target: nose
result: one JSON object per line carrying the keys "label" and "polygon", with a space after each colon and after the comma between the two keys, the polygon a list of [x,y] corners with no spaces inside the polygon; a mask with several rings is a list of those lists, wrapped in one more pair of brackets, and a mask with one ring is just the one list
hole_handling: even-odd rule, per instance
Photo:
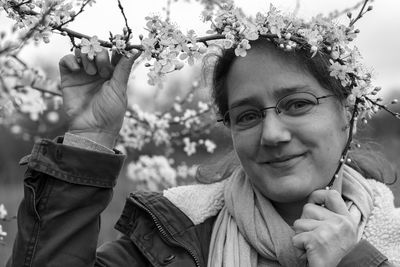
{"label": "nose", "polygon": [[262,123],[261,145],[270,146],[276,146],[282,143],[286,143],[290,141],[292,137],[290,131],[285,123],[284,123],[276,112],[269,112],[266,114]]}

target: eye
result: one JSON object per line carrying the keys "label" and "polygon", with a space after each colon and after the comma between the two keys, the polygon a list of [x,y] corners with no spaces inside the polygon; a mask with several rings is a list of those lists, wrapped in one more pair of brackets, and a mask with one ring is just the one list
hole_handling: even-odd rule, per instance
{"label": "eye", "polygon": [[260,118],[260,114],[258,110],[247,110],[242,112],[236,116],[235,121],[237,125],[248,125],[257,122]]}
{"label": "eye", "polygon": [[311,110],[316,104],[315,102],[310,99],[304,98],[299,98],[297,99],[287,99],[287,101],[282,101],[278,107],[280,111],[288,115],[293,115],[295,116],[304,114]]}

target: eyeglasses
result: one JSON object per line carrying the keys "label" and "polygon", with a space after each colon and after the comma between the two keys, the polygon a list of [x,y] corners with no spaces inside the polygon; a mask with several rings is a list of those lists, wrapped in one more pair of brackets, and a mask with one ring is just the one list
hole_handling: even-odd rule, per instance
{"label": "eyeglasses", "polygon": [[262,122],[266,115],[266,111],[269,109],[275,109],[275,112],[281,117],[294,118],[310,114],[321,101],[318,100],[334,96],[334,94],[317,97],[313,94],[309,92],[299,92],[287,95],[278,100],[276,106],[266,107],[260,109],[251,105],[243,105],[232,108],[225,113],[222,119],[219,119],[218,122],[223,122],[228,127],[235,131],[241,131],[249,129],[258,125]]}

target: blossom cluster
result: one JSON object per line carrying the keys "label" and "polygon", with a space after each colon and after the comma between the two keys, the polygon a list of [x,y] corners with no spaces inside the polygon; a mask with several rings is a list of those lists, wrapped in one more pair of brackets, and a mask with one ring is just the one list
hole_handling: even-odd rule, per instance
{"label": "blossom cluster", "polygon": [[319,55],[329,59],[330,65],[329,70],[331,76],[337,78],[341,83],[348,96],[348,104],[354,105],[357,98],[362,100],[358,102],[359,116],[364,117],[372,114],[373,109],[377,107],[374,102],[369,100],[368,96],[374,95],[378,89],[371,84],[372,72],[363,65],[361,56],[357,48],[350,43],[357,37],[359,30],[354,28],[354,23],[373,7],[369,7],[365,12],[362,8],[357,18],[352,19],[352,14],[348,12],[349,25],[342,25],[328,17],[319,15],[308,21],[298,18],[291,14],[283,14],[271,4],[268,12],[264,13],[258,12],[255,18],[244,16],[242,11],[232,5],[226,5],[219,11],[215,17],[209,16],[204,19],[211,22],[211,33],[222,34],[225,38],[222,43],[224,48],[234,47],[236,56],[246,56],[246,51],[251,48],[250,41],[262,38],[266,38],[285,51],[302,50],[308,50],[311,57]]}
{"label": "blossom cluster", "polygon": [[[119,143],[125,147],[141,151],[145,145],[152,144],[156,146],[163,146],[167,150],[171,150],[173,146],[181,146],[188,156],[193,155],[196,151],[196,147],[201,146],[209,153],[213,153],[216,147],[215,143],[208,139],[204,140],[195,136],[196,128],[200,135],[205,127],[209,127],[210,115],[210,106],[200,101],[199,102],[199,110],[197,110],[187,108],[183,109],[181,104],[175,102],[172,106],[174,111],[161,113],[145,112],[137,105],[132,105],[125,118],[121,129]],[[189,135],[193,136],[196,141],[190,141]]]}
{"label": "blossom cluster", "polygon": [[[7,216],[7,214],[8,214],[6,209],[5,208],[4,204],[0,204],[0,221],[5,220]],[[3,230],[1,223],[0,226],[0,245],[1,243],[1,242],[4,238],[5,237],[7,236],[7,233],[4,231]]]}
{"label": "blossom cluster", "polygon": [[201,58],[207,51],[205,45],[197,42],[197,38],[195,33],[192,29],[185,35],[177,26],[167,21],[162,20],[160,16],[156,15],[146,17],[146,29],[148,32],[147,36],[141,38],[141,44],[144,50],[143,57],[149,61],[153,60],[153,63],[148,63],[149,71],[148,75],[149,79],[149,84],[153,85],[158,84],[162,81],[166,74],[176,70],[180,70],[184,65],[185,60],[189,65],[193,65],[196,60]]}
{"label": "blossom cluster", "polygon": [[148,189],[155,191],[158,191],[170,187],[177,186],[177,178],[186,179],[190,177],[194,177],[196,172],[196,166],[192,166],[190,167],[183,163],[174,169],[173,165],[174,161],[164,156],[160,155],[153,156],[141,155],[137,161],[129,163],[127,167],[127,174],[129,178],[136,183],[139,188],[143,186]]}
{"label": "blossom cluster", "polygon": [[[26,114],[32,121],[37,121],[40,115],[50,107],[57,109],[60,107],[61,101],[61,97],[49,93],[58,91],[57,83],[52,81],[47,80],[42,71],[34,68],[27,67],[19,58],[14,55],[0,55],[0,124],[6,124],[11,128],[15,122],[12,116],[17,110],[19,113]],[[38,86],[46,87],[46,91],[42,91],[38,90]]]}
{"label": "blossom cluster", "polygon": [[[45,80],[40,72],[23,64],[10,55],[10,51],[16,51],[24,43],[31,40],[49,42],[51,33],[55,31],[68,36],[74,47],[79,47],[91,60],[105,47],[129,57],[131,49],[138,49],[143,51],[141,59],[146,61],[145,65],[148,69],[148,82],[152,85],[160,85],[167,74],[180,69],[186,64],[193,65],[206,55],[215,53],[215,46],[225,49],[232,48],[237,56],[245,57],[251,46],[251,42],[260,38],[266,38],[285,51],[303,50],[309,53],[310,57],[321,56],[328,58],[330,63],[329,74],[339,80],[348,95],[348,104],[355,104],[357,99],[363,100],[357,102],[361,117],[372,114],[384,106],[369,98],[377,93],[380,89],[371,85],[371,71],[364,66],[359,51],[351,44],[359,32],[354,26],[356,21],[371,8],[364,12],[365,2],[357,17],[353,18],[349,12],[350,25],[342,25],[328,17],[319,15],[308,21],[298,18],[291,14],[285,15],[271,4],[267,12],[259,13],[254,17],[246,16],[242,10],[235,7],[231,0],[199,0],[205,7],[203,14],[204,22],[209,24],[210,28],[206,36],[201,37],[193,30],[184,33],[171,21],[158,15],[146,16],[145,34],[138,35],[139,44],[132,44],[133,35],[127,23],[119,34],[110,34],[109,41],[103,41],[97,35],[88,36],[69,30],[65,27],[80,14],[85,6],[93,4],[93,0],[66,1],[58,0],[47,1],[41,0],[24,1],[20,0],[4,1],[0,0],[0,8],[6,11],[8,16],[16,21],[16,27],[19,31],[19,39],[14,42],[0,42],[0,124],[5,124],[8,117],[16,111],[28,114],[32,120],[36,120],[48,109],[49,99],[58,99],[50,105],[58,107],[60,99],[57,89],[52,90],[52,85],[37,86],[38,81]],[[121,130],[119,143],[121,147],[142,152],[147,145],[162,147],[162,156],[140,158],[130,165],[129,177],[146,177],[153,181],[153,188],[158,182],[164,186],[176,184],[175,180],[182,172],[176,171],[170,157],[177,146],[189,156],[194,155],[201,148],[212,154],[216,148],[215,143],[203,136],[214,125],[209,122],[215,119],[210,116],[211,104],[200,101],[184,106],[194,97],[189,96],[175,99],[169,110],[162,112],[146,112],[138,106],[131,106],[127,114]],[[9,124],[12,131],[21,132],[21,128],[14,124]],[[57,119],[56,113],[49,113],[53,121]],[[169,174],[164,180],[156,175]],[[81,39],[80,44],[75,43],[76,39]],[[199,86],[193,86],[196,91]]]}
{"label": "blossom cluster", "polygon": [[50,42],[50,37],[53,30],[58,29],[70,22],[74,20],[78,13],[81,13],[86,5],[92,5],[96,0],[84,0],[74,1],[54,0],[50,1],[34,0],[29,1],[21,0],[0,0],[0,8],[4,9],[8,17],[16,21],[15,27],[20,30],[20,40],[27,41],[25,40],[31,38],[37,42],[42,41],[46,43]]}

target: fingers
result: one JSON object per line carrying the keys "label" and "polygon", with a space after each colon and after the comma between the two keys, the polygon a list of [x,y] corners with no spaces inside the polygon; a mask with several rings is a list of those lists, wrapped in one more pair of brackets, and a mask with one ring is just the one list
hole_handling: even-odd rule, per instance
{"label": "fingers", "polygon": [[321,205],[323,204],[327,209],[335,213],[337,213],[343,215],[348,215],[348,210],[346,204],[340,194],[335,190],[316,190],[310,194],[308,201],[310,203]]}
{"label": "fingers", "polygon": [[132,66],[135,60],[140,56],[141,52],[142,51],[140,51],[130,57],[129,58],[125,56],[121,57],[121,58],[118,63],[115,67],[113,75],[111,79],[111,82],[118,85],[120,85],[116,87],[123,89],[121,90],[126,90],[126,85],[128,81]]}
{"label": "fingers", "polygon": [[97,73],[97,69],[94,61],[90,60],[89,59],[85,54],[82,54],[80,49],[75,49],[75,57],[79,60],[77,61],[81,61],[81,63],[86,73],[90,75],[94,75]]}
{"label": "fingers", "polygon": [[71,54],[70,54],[61,58],[61,59],[59,62],[60,73],[76,72],[80,70],[81,67],[77,61],[75,56]]}
{"label": "fingers", "polygon": [[296,233],[307,232],[312,231],[321,225],[322,222],[317,220],[311,219],[299,219],[295,221],[293,225],[293,229],[294,229]]}
{"label": "fingers", "polygon": [[304,205],[303,210],[301,217],[301,219],[312,219],[322,221],[330,218],[334,216],[334,213],[329,210],[326,208],[316,204],[310,203],[308,203]]}
{"label": "fingers", "polygon": [[307,259],[307,250],[306,248],[309,243],[310,243],[310,238],[306,231],[305,233],[296,234],[296,235],[292,237],[292,242],[293,246],[298,250],[295,251],[296,255],[299,259],[303,260]]}
{"label": "fingers", "polygon": [[119,61],[123,56],[122,54],[118,53],[115,51],[113,51],[112,54],[111,58],[111,62],[112,66],[116,66]]}
{"label": "fingers", "polygon": [[70,71],[79,71],[82,67],[86,74],[93,76],[97,74],[102,78],[107,79],[111,77],[114,68],[111,64],[109,56],[107,50],[103,49],[101,52],[96,54],[94,60],[90,60],[86,55],[81,53],[80,49],[75,49],[74,54],[76,55],[68,55],[63,58],[60,62],[60,68],[65,67]]}
{"label": "fingers", "polygon": [[98,73],[101,77],[106,79],[110,78],[113,71],[113,67],[111,64],[109,56],[107,50],[103,49],[100,53],[97,53],[95,57],[95,61]]}
{"label": "fingers", "polygon": [[311,236],[308,232],[304,232],[293,236],[292,241],[293,245],[297,248],[301,250],[307,250],[307,244],[309,244],[311,240]]}

